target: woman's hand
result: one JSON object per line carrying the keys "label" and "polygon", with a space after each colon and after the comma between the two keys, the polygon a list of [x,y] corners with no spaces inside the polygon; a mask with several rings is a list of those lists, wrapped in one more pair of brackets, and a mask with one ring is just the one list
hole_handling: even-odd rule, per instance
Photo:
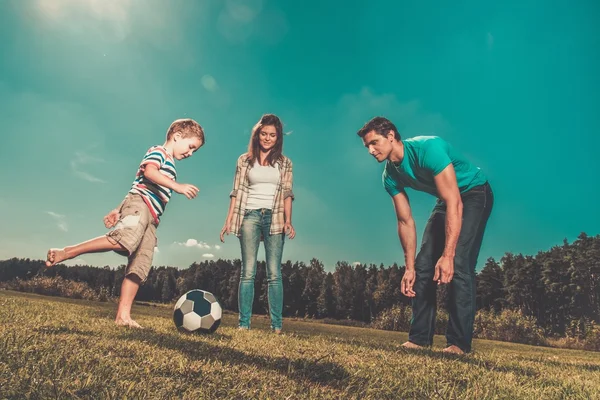
{"label": "woman's hand", "polygon": [[295,230],[292,225],[291,222],[286,222],[284,226],[284,230],[285,234],[287,234],[290,239],[293,239],[295,236]]}
{"label": "woman's hand", "polygon": [[228,235],[230,232],[229,233],[229,228],[230,222],[228,221],[226,221],[220,233],[220,239],[224,244],[224,235]]}

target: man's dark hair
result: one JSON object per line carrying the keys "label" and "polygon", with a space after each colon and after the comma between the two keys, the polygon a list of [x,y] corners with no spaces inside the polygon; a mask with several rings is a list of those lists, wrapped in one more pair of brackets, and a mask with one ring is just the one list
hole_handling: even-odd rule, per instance
{"label": "man's dark hair", "polygon": [[390,130],[394,132],[395,139],[399,141],[401,140],[400,135],[395,125],[391,121],[384,117],[375,117],[368,121],[357,133],[362,139],[368,132],[374,131],[378,134],[386,137]]}

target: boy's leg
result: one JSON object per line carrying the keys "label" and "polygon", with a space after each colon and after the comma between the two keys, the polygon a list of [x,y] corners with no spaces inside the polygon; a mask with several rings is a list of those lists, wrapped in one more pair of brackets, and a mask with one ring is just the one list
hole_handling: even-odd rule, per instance
{"label": "boy's leg", "polygon": [[269,235],[271,221],[271,217],[263,219],[262,231],[264,240],[266,259],[266,267],[268,287],[268,296],[269,310],[271,322],[271,327],[276,333],[280,333],[282,328],[283,296],[283,291],[281,269],[281,264],[285,234]]}
{"label": "boy's leg", "polygon": [[260,226],[262,216],[259,211],[251,211],[245,215],[241,227],[241,232],[240,241],[242,261],[238,294],[239,324],[239,328],[249,329],[251,321],[252,309],[254,298],[254,289],[257,264],[257,256],[261,233]]}
{"label": "boy's leg", "polygon": [[448,301],[449,321],[446,335],[448,347],[445,351],[459,353],[466,353],[471,351],[474,319],[476,308],[476,302],[475,269],[486,225],[492,209],[493,197],[488,185],[471,190],[463,195],[463,222],[456,249],[454,272],[454,276],[449,285],[449,297]]}
{"label": "boy's leg", "polygon": [[415,261],[415,268],[416,276],[413,288],[416,294],[412,301],[412,315],[408,341],[405,346],[410,348],[410,343],[420,346],[428,346],[432,345],[435,326],[437,306],[436,301],[436,284],[433,280],[436,264],[443,251],[445,243],[445,206],[443,202],[438,201],[428,221],[424,231],[420,249]]}
{"label": "boy's leg", "polygon": [[115,323],[118,325],[122,325],[140,328],[142,327],[137,322],[132,319],[130,314],[132,305],[142,280],[136,274],[131,274],[124,277],[123,282],[122,282],[118,308]]}
{"label": "boy's leg", "polygon": [[102,252],[113,251],[128,251],[120,244],[111,240],[106,236],[101,236],[73,246],[68,246],[62,249],[53,248],[48,251],[47,255],[46,266],[49,267],[53,266],[66,260],[72,259],[82,254]]}
{"label": "boy's leg", "polygon": [[47,254],[46,266],[50,267],[66,260],[71,259],[83,254],[112,251],[129,254],[130,256],[137,247],[147,224],[149,220],[149,213],[143,216],[143,211],[140,207],[145,204],[140,196],[136,195],[128,194],[121,204],[119,209],[120,215],[120,219],[116,225],[114,230],[105,235],[73,246],[69,246],[62,249],[51,248]]}
{"label": "boy's leg", "polygon": [[131,309],[136,295],[141,284],[145,282],[151,269],[155,246],[157,242],[156,233],[156,226],[151,223],[148,224],[141,241],[136,251],[130,256],[124,279],[121,287],[121,291],[115,323],[119,325],[125,325],[138,328],[142,328],[136,321],[131,318]]}

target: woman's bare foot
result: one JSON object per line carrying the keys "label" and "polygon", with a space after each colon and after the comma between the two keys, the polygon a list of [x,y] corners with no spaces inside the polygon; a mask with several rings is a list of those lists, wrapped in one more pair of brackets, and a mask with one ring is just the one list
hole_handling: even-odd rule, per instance
{"label": "woman's bare foot", "polygon": [[126,326],[134,328],[142,329],[144,328],[137,323],[137,322],[132,319],[116,319],[115,322],[116,325],[121,326]]}
{"label": "woman's bare foot", "polygon": [[47,254],[46,267],[50,267],[55,265],[67,259],[67,257],[65,249],[50,249]]}

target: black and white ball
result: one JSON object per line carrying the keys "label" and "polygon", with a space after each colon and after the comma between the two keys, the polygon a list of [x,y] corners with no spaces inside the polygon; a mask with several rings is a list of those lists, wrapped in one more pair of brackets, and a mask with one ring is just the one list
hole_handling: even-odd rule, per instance
{"label": "black and white ball", "polygon": [[219,326],[221,322],[222,310],[220,303],[212,293],[199,289],[195,289],[189,291],[180,297],[175,305],[173,315],[173,319],[176,326],[179,330],[196,333],[213,333]]}

